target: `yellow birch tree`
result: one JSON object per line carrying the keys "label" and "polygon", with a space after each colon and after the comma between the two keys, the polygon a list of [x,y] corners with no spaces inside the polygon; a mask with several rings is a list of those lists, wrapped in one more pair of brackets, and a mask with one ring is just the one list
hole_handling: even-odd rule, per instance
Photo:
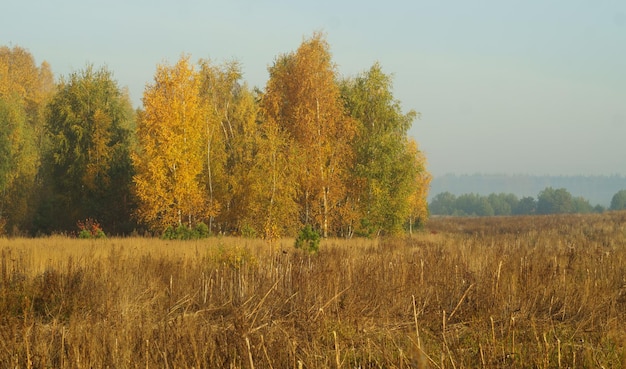
{"label": "yellow birch tree", "polygon": [[341,207],[345,204],[347,193],[348,168],[352,159],[352,152],[350,143],[355,131],[354,121],[344,112],[334,64],[332,62],[328,44],[321,33],[315,33],[313,37],[303,42],[296,52],[279,57],[269,71],[270,76],[262,102],[262,107],[268,124],[275,124],[287,133],[296,151],[296,155],[289,164],[298,171],[298,201],[300,208],[300,220],[302,224],[311,224],[322,232],[324,238],[341,228]]}
{"label": "yellow birch tree", "polygon": [[191,227],[207,219],[210,214],[209,202],[206,197],[203,176],[205,154],[204,150],[205,114],[199,99],[200,82],[197,73],[189,62],[189,57],[183,56],[173,67],[158,65],[153,85],[148,85],[143,95],[144,110],[139,116],[137,134],[141,151],[133,157],[137,172],[134,178],[136,193],[140,202],[138,213],[140,220],[150,225],[153,230],[164,231],[168,226],[183,225]]}
{"label": "yellow birch tree", "polygon": [[414,225],[423,225],[426,221],[429,214],[427,197],[430,187],[430,183],[432,179],[432,175],[426,170],[426,158],[422,151],[418,150],[417,142],[410,138],[407,144],[407,151],[410,157],[414,158],[414,168],[413,172],[414,176],[412,192],[409,197],[408,201],[410,208],[408,223],[409,229],[409,233],[412,234]]}

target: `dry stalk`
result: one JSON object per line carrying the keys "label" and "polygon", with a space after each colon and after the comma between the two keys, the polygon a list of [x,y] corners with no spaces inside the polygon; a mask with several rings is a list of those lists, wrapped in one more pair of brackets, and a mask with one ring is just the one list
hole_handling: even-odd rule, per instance
{"label": "dry stalk", "polygon": [[450,349],[447,341],[446,334],[446,314],[445,310],[443,310],[442,315],[442,329],[443,327],[442,333],[444,346],[448,354],[449,359],[454,369],[456,369],[456,366]]}
{"label": "dry stalk", "polygon": [[448,321],[450,321],[464,300],[467,296],[469,292],[474,285],[475,284],[470,284],[468,288],[467,288],[462,296],[459,300],[457,304],[451,313],[448,317]]}
{"label": "dry stalk", "polygon": [[272,362],[267,351],[264,340],[264,336],[262,334],[261,337],[261,345],[266,359],[270,368],[271,369],[273,369]]}
{"label": "dry stalk", "polygon": [[341,368],[340,352],[337,335],[336,331],[333,331],[334,340],[335,346],[335,353],[336,367],[337,369]]}
{"label": "dry stalk", "polygon": [[421,349],[421,345],[419,329],[417,315],[417,313],[415,295],[412,295],[412,299],[413,311],[415,327],[417,340],[417,346],[420,351]]}
{"label": "dry stalk", "polygon": [[248,351],[248,356],[250,364],[251,369],[252,369],[256,368],[254,366],[253,356],[252,355],[250,342],[248,337],[245,337],[245,339]]}
{"label": "dry stalk", "polygon": [[313,321],[316,321],[320,315],[321,314],[323,313],[325,308],[326,308],[336,299],[349,289],[350,289],[350,285],[344,289],[336,294],[326,302],[323,306],[319,308],[316,314],[313,319]]}
{"label": "dry stalk", "polygon": [[490,318],[491,324],[492,342],[493,347],[495,348],[496,346],[496,342],[495,327],[495,323],[492,315]]}
{"label": "dry stalk", "polygon": [[503,262],[504,261],[500,260],[499,263],[496,276],[495,285],[493,295],[494,293],[494,297],[497,296],[499,289],[499,285],[501,273]]}

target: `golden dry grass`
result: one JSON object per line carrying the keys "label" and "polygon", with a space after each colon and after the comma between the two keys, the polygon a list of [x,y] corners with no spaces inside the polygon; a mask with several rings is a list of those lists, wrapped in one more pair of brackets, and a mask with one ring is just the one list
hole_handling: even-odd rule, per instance
{"label": "golden dry grass", "polygon": [[425,231],[411,238],[372,240],[323,240],[318,254],[312,255],[293,249],[293,239],[270,245],[262,241],[236,238],[214,238],[202,241],[168,241],[138,238],[99,240],[80,240],[57,237],[37,239],[0,239],[0,367],[37,368],[285,368],[480,368],[525,367],[539,368],[626,367],[626,213],[609,213],[601,215],[463,219],[455,218],[432,219]]}

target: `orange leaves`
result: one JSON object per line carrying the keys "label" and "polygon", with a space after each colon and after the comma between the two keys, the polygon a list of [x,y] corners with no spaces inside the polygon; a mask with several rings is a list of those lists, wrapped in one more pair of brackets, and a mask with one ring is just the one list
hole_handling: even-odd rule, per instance
{"label": "orange leaves", "polygon": [[[157,230],[174,224],[206,222],[211,231],[243,232],[265,236],[270,239],[295,233],[302,225],[310,224],[325,236],[334,235],[351,236],[365,219],[376,228],[401,229],[409,216],[409,208],[415,208],[416,217],[424,213],[427,177],[419,158],[420,152],[407,147],[406,131],[414,117],[414,113],[402,114],[389,89],[389,79],[375,66],[367,79],[360,82],[376,85],[356,90],[354,85],[350,102],[343,94],[327,43],[322,34],[315,34],[294,52],[279,56],[269,71],[270,75],[264,93],[254,93],[240,83],[241,71],[237,62],[217,66],[206,60],[201,60],[196,71],[185,56],[174,67],[158,66],[154,84],[146,89],[143,99],[145,110],[140,116],[138,132],[141,149],[134,160],[137,171],[135,178],[136,192],[141,202],[139,217]],[[364,218],[374,207],[378,209],[375,220]],[[374,108],[367,96],[372,92],[377,95]],[[368,166],[361,174],[354,168]],[[363,130],[365,125],[380,128]],[[373,121],[363,121],[374,114]]]}
{"label": "orange leaves", "polygon": [[349,144],[354,132],[354,123],[344,112],[334,66],[331,62],[329,46],[320,33],[315,35],[310,39],[305,41],[296,52],[280,57],[270,70],[270,79],[267,84],[267,92],[263,98],[262,107],[268,122],[274,122],[291,137],[297,156],[291,159],[290,164],[298,174],[300,194],[298,202],[301,210],[300,221],[305,224],[311,223],[323,231],[324,237],[340,221],[333,211],[345,200],[346,188],[346,169],[350,163],[351,151]]}

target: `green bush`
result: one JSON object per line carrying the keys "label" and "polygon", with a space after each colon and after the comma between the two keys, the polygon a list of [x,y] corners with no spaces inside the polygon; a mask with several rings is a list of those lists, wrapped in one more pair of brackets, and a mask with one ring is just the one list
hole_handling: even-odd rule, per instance
{"label": "green bush", "polygon": [[77,224],[79,231],[78,238],[83,239],[103,239],[107,237],[99,223],[93,219],[89,218],[84,221],[78,221]]}
{"label": "green bush", "polygon": [[257,236],[257,232],[250,224],[246,223],[241,227],[241,235],[245,238],[256,238]]}
{"label": "green bush", "polygon": [[210,236],[210,232],[208,226],[203,222],[199,222],[201,223],[196,224],[194,230],[197,235],[197,238],[206,238]]}
{"label": "green bush", "polygon": [[301,229],[295,241],[295,248],[302,249],[311,252],[316,252],[319,250],[320,236],[318,232],[313,229],[310,225],[306,225],[303,229]]}
{"label": "green bush", "polygon": [[162,239],[173,240],[188,240],[206,238],[210,236],[210,233],[208,227],[205,223],[201,222],[190,228],[182,224],[175,228],[171,226],[167,227],[163,233],[161,237]]}

